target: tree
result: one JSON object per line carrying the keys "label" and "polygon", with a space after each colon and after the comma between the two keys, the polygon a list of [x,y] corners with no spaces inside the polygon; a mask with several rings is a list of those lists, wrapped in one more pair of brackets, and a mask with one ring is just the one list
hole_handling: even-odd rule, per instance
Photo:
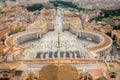
{"label": "tree", "polygon": [[16,29],[11,29],[9,33],[7,34],[10,35],[17,33],[21,31],[21,28],[14,28]]}

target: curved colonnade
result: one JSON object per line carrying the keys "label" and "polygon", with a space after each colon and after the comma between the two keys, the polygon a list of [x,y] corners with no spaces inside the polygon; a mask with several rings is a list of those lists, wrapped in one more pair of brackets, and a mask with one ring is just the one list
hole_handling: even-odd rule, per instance
{"label": "curved colonnade", "polygon": [[[100,57],[104,55],[108,55],[110,53],[111,49],[112,41],[107,35],[97,32],[93,32],[82,30],[78,30],[78,28],[77,27],[73,27],[75,26],[71,23],[63,23],[63,28],[68,30],[79,37],[79,38],[83,38],[89,40],[94,41],[98,43],[97,45],[87,48],[88,52],[91,53],[96,53],[98,54],[96,55]],[[25,30],[27,31],[17,33],[17,34],[12,35],[9,37],[7,39],[5,44],[10,47],[14,47],[12,46],[18,47],[22,49],[22,48],[19,44],[23,43],[27,41],[28,41],[42,37],[43,34],[47,33],[47,31],[52,30],[54,30],[54,23],[50,22],[52,23],[46,23],[45,25],[38,27],[29,27]]]}
{"label": "curved colonnade", "polygon": [[105,34],[99,32],[93,31],[92,32],[80,29],[79,30],[80,27],[75,26],[73,23],[69,22],[67,23],[63,23],[64,29],[67,29],[68,30],[79,37],[80,38],[82,38],[94,41],[98,43],[97,45],[87,48],[87,50],[91,53],[97,53],[97,54],[99,57],[108,55],[110,53],[112,46],[112,39],[108,36]]}
{"label": "curved colonnade", "polygon": [[47,31],[55,29],[54,28],[54,27],[53,23],[47,23],[42,26],[38,27],[28,27],[26,30],[26,31],[21,32],[14,34],[7,38],[5,42],[6,46],[13,47],[13,46],[17,47],[21,47],[20,46],[19,44],[27,41],[42,37],[43,34],[47,33]]}

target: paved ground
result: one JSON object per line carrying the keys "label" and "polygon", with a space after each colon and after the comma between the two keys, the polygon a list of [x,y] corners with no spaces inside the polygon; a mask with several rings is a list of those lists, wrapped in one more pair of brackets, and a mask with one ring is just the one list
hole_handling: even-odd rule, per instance
{"label": "paved ground", "polygon": [[[58,39],[57,38],[57,33],[56,35],[55,31],[51,31],[47,33],[43,36],[43,38],[27,42],[23,44],[20,44],[23,46],[27,46],[31,44],[32,44],[35,46],[32,48],[37,50],[37,47],[39,52],[39,50],[42,51],[40,50],[45,51],[50,51],[48,50],[52,51],[56,51],[57,49],[57,47],[56,47]],[[77,50],[76,44],[75,44],[75,40],[76,36],[71,33],[67,31],[64,31],[60,36],[60,40],[61,44],[60,42],[61,46],[61,50],[66,51],[73,50]],[[86,47],[90,47],[96,45],[97,43],[83,39],[78,39],[77,38],[78,42],[77,44],[80,45],[84,46],[85,44]]]}
{"label": "paved ground", "polygon": [[[41,39],[30,41],[20,45],[24,46],[28,46],[32,44],[33,44],[33,48],[32,49],[34,55],[35,53],[35,55],[40,52],[44,52],[44,53],[46,52],[52,52],[61,51],[65,51],[66,53],[65,57],[66,55],[66,57],[68,56],[66,51],[71,51],[75,52],[76,57],[77,57],[77,54],[81,54],[80,55],[85,53],[85,49],[86,51],[85,47],[93,46],[97,44],[98,43],[93,42],[83,39],[76,39],[76,36],[71,33],[67,31],[63,31],[62,28],[62,15],[60,9],[58,9],[57,12],[56,19],[55,17],[56,25],[55,29],[54,31],[50,31],[44,35]],[[58,46],[58,41],[60,41],[60,48],[56,47]],[[47,53],[45,55],[45,56],[43,54],[43,57],[45,57],[48,56]],[[76,53],[77,50],[78,53]],[[57,34],[60,33],[59,35]],[[59,56],[61,55],[56,55]]]}
{"label": "paved ground", "polygon": [[[54,32],[56,31],[51,31],[49,32],[43,36],[43,38],[36,40],[27,42],[23,44],[20,45],[25,46],[27,46],[33,44],[34,45],[33,50],[34,54],[35,53],[43,51],[58,51],[58,48],[55,46],[59,43],[56,42],[58,41],[57,37],[58,35]],[[83,39],[78,39],[78,43],[76,45],[76,39],[75,41],[76,36],[71,33],[67,31],[64,31],[60,36],[60,42],[61,46],[60,50],[63,51],[74,51],[78,50],[77,45],[81,45],[82,47],[87,46],[88,47],[96,45],[98,43],[93,42]]]}

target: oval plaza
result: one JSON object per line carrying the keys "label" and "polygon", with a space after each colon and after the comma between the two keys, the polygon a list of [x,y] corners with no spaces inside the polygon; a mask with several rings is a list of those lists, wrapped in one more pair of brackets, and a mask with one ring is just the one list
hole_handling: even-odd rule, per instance
{"label": "oval plaza", "polygon": [[[54,22],[53,21],[51,22],[45,23],[44,25],[40,26],[28,27],[26,30],[26,31],[18,33],[9,37],[6,41],[6,45],[11,46],[17,46],[20,48],[24,48],[29,47],[32,49],[28,50],[26,49],[23,55],[28,55],[29,53],[29,56],[32,55],[33,59],[47,59],[60,58],[60,59],[64,58],[71,59],[73,58],[80,59],[84,58],[99,59],[99,57],[102,57],[109,54],[111,50],[112,41],[107,35],[97,32],[94,31],[92,32],[80,29],[79,29],[80,27],[74,25],[74,23],[68,22],[64,23],[62,19],[63,15],[62,11],[59,10],[56,14]],[[31,53],[28,52],[30,51]],[[58,20],[60,21],[57,21]],[[60,23],[57,23],[58,22]],[[12,43],[14,44],[11,44]]]}
{"label": "oval plaza", "polygon": [[[40,14],[34,22],[27,27],[26,27],[25,31],[20,32],[12,35],[7,38],[5,42],[5,44],[7,47],[6,51],[8,51],[8,53],[5,59],[8,63],[4,63],[0,66],[0,70],[3,67],[8,68],[13,70],[15,69],[18,74],[13,76],[15,77],[11,80],[28,80],[29,77],[32,80],[100,80],[109,80],[110,78],[109,73],[113,76],[112,72],[115,70],[111,71],[114,67],[116,70],[120,68],[118,67],[118,62],[114,62],[112,63],[110,54],[112,47],[112,43],[113,43],[111,38],[105,34],[94,30],[85,30],[84,26],[83,26],[86,19],[83,13],[81,13],[71,12],[65,9],[58,8],[54,9],[45,9],[43,8],[40,12]],[[111,67],[112,64],[116,64],[117,66],[113,66]],[[85,78],[86,74],[89,77]],[[48,74],[52,76],[49,77],[48,78]],[[52,72],[56,72],[55,74],[53,73],[52,75]],[[69,71],[70,75],[67,75]],[[114,74],[118,74],[120,73],[116,73]],[[108,79],[106,79],[107,75]],[[48,73],[51,72],[51,74]],[[116,77],[119,78],[119,76]],[[9,65],[12,64],[14,65]],[[49,65],[52,64],[51,66]],[[75,76],[72,75],[74,74]],[[69,76],[71,77],[66,77]]]}

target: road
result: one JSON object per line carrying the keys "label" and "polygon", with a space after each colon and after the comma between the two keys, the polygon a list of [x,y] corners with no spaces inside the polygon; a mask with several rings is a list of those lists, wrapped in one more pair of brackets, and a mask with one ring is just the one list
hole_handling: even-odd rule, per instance
{"label": "road", "polygon": [[56,24],[55,31],[57,31],[57,33],[60,32],[61,34],[62,30],[62,20],[63,22],[62,18],[62,14],[60,10],[60,8],[58,8],[57,11],[55,21]]}

